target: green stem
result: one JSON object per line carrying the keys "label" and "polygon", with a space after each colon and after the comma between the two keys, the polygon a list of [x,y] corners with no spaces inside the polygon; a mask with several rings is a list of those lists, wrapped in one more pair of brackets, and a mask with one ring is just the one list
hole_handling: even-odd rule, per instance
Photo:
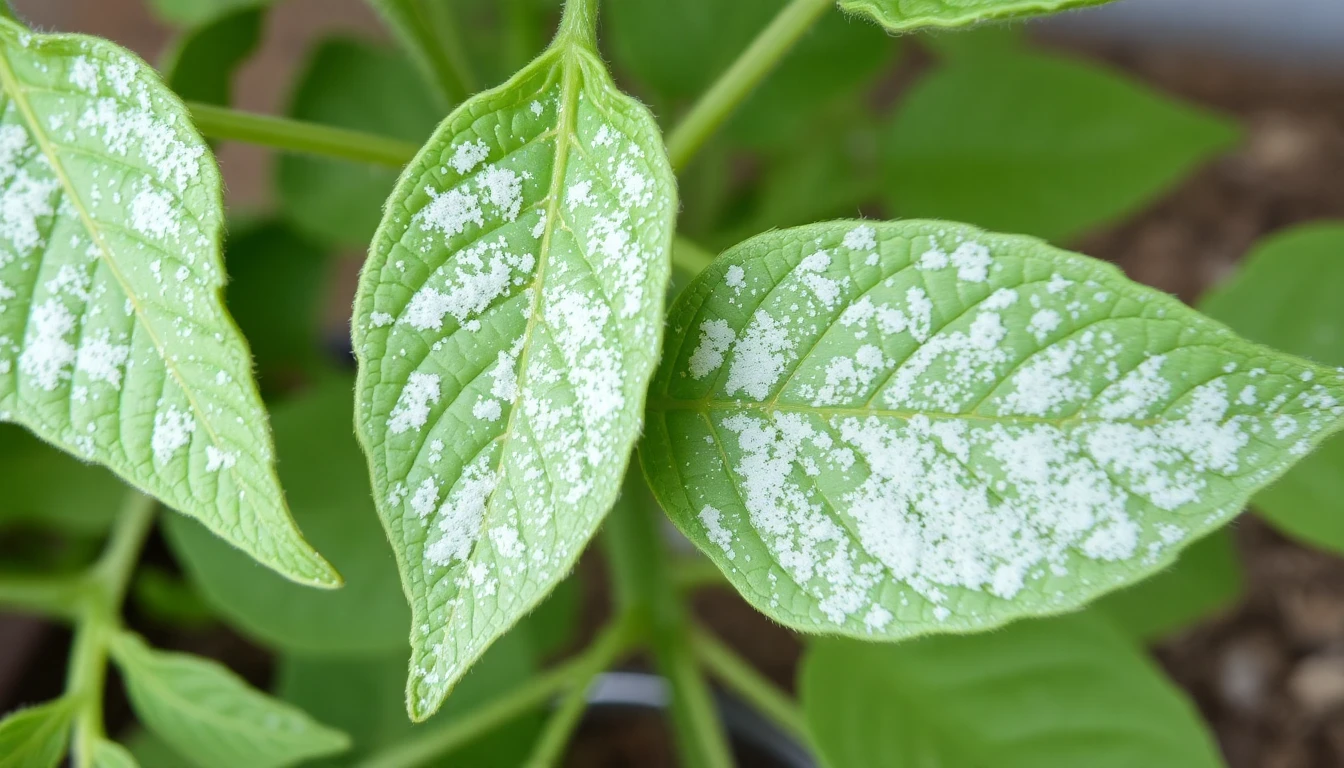
{"label": "green stem", "polygon": [[694,768],[730,768],[734,762],[708,686],[692,654],[689,625],[674,585],[655,516],[651,512],[653,505],[638,469],[628,472],[622,496],[607,519],[604,530],[604,544],[618,600],[626,610],[645,622],[657,668],[668,681],[671,692],[672,722],[682,764]]}
{"label": "green stem", "polygon": [[83,605],[72,648],[65,693],[77,708],[72,733],[72,765],[76,768],[89,768],[93,763],[93,748],[104,735],[102,705],[106,673],[108,642],[120,625],[119,612],[143,545],[152,525],[156,502],[150,497],[131,490],[103,553],[85,575],[87,597]]}
{"label": "green stem", "polygon": [[390,748],[373,755],[357,764],[357,768],[414,768],[465,745],[529,711],[542,706],[557,694],[591,679],[590,670],[596,668],[598,672],[608,667],[629,649],[633,624],[628,617],[619,619],[605,630],[597,641],[572,660],[548,670],[516,689],[442,727],[418,733]]}
{"label": "green stem", "polygon": [[217,139],[238,141],[266,146],[286,151],[330,157],[397,168],[404,167],[415,155],[419,148],[408,142],[334,127],[239,111],[207,104],[193,102],[188,104],[194,124],[204,136]]}
{"label": "green stem", "polygon": [[750,45],[699,99],[679,124],[670,133],[667,142],[667,152],[674,170],[682,169],[709,137],[758,84],[765,78],[820,16],[833,5],[834,0],[792,0],[753,41]]}
{"label": "green stem", "polygon": [[597,48],[596,32],[598,0],[565,0],[563,13],[556,39],[556,44],[570,43],[579,45],[595,52]]}
{"label": "green stem", "polygon": [[754,706],[760,712],[804,745],[808,744],[808,734],[805,719],[794,700],[759,673],[753,666],[728,647],[702,629],[695,628],[692,638],[695,653],[708,669],[728,687]]}
{"label": "green stem", "polygon": [[527,764],[527,768],[548,768],[560,764],[571,735],[586,709],[588,693],[594,679],[606,669],[630,644],[635,631],[635,624],[630,615],[618,619],[594,641],[585,655],[583,667],[577,671],[570,683],[570,689],[551,716]]}
{"label": "green stem", "polygon": [[18,575],[0,578],[0,609],[31,613],[47,617],[73,621],[79,617],[81,603],[86,592],[85,579],[79,576],[63,577],[48,577]]}

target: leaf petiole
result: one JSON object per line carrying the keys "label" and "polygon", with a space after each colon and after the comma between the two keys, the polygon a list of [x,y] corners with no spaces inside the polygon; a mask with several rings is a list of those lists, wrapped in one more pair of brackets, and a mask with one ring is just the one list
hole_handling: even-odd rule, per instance
{"label": "leaf petiole", "polygon": [[351,161],[399,168],[407,164],[419,149],[416,145],[391,138],[317,124],[234,110],[212,105],[192,102],[187,104],[196,128],[206,137],[255,144],[291,152],[338,158]]}
{"label": "leaf petiole", "polygon": [[776,725],[803,744],[807,744],[809,738],[804,717],[796,702],[762,675],[747,661],[704,629],[697,627],[692,631],[692,642],[696,655],[708,670],[730,689],[749,702]]}
{"label": "leaf petiole", "polygon": [[667,153],[673,169],[681,171],[714,131],[718,129],[745,98],[774,68],[821,15],[832,6],[834,0],[792,0],[753,41],[699,99],[667,137]]}

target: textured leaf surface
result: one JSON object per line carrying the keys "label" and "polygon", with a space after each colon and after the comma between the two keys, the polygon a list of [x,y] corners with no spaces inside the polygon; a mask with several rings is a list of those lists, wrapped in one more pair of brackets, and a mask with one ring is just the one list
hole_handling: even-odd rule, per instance
{"label": "textured leaf surface", "polygon": [[1058,240],[1134,211],[1235,140],[1237,133],[1229,123],[1194,107],[1183,105],[1095,65],[1037,54],[1010,53],[956,58],[920,81],[895,110],[881,146],[889,205],[903,217],[951,218],[996,230],[1017,232]]}
{"label": "textured leaf surface", "polygon": [[1209,768],[1222,765],[1211,739],[1191,704],[1129,640],[1096,616],[1080,615],[1020,622],[994,633],[963,637],[930,638],[897,645],[877,645],[841,639],[819,639],[810,643],[800,671],[800,699],[816,746],[827,766],[991,766],[998,768],[1132,768],[1138,766]]}
{"label": "textured leaf surface", "polygon": [[1272,480],[1341,423],[1341,374],[1244,341],[1165,294],[1130,283],[1113,267],[1024,237],[996,235],[958,224],[913,221],[893,223],[834,222],[769,233],[730,249],[681,294],[670,314],[669,342],[650,394],[641,461],[659,500],[677,525],[718,563],[738,589],[763,612],[798,630],[889,638],[992,627],[1019,615],[1063,612],[1165,566],[1183,546],[1235,516],[1253,491]]}
{"label": "textured leaf surface", "polygon": [[311,655],[392,652],[405,649],[408,612],[391,551],[377,521],[365,463],[350,425],[353,382],[343,376],[274,409],[274,422],[281,476],[289,492],[295,517],[344,574],[346,586],[336,591],[319,591],[288,583],[270,571],[258,567],[241,553],[225,545],[193,521],[179,518],[167,521],[167,536],[178,559],[207,598],[233,625],[270,646]]}
{"label": "textured leaf surface", "polygon": [[[409,61],[396,51],[364,42],[336,38],[323,41],[317,47],[299,79],[289,107],[289,115],[300,120],[321,123],[419,143],[427,139],[442,116],[426,86]],[[398,174],[387,168],[288,153],[279,159],[278,188],[286,215],[307,234],[333,244],[366,247],[379,222],[384,203],[392,189]]]}
{"label": "textured leaf surface", "polygon": [[57,700],[48,703],[19,710],[8,714],[0,723],[0,768],[55,768],[65,751],[66,737],[73,710],[67,701]]}
{"label": "textured leaf surface", "polygon": [[[1202,299],[1201,308],[1248,338],[1298,354],[1324,364],[1344,366],[1344,315],[1338,293],[1344,282],[1344,223],[1324,223],[1299,227],[1266,240],[1249,255],[1237,275]],[[1344,439],[1335,436],[1276,483],[1258,493],[1252,503],[1263,516],[1281,530],[1305,542],[1344,553]]]}
{"label": "textured leaf surface", "polygon": [[94,745],[93,752],[93,768],[139,768],[138,764],[129,751],[119,744],[105,740],[97,740]]}
{"label": "textured leaf surface", "polygon": [[107,42],[79,36],[37,36],[0,20],[0,80],[5,90],[0,128],[0,419],[18,422],[82,459],[98,462],[296,581],[328,586],[340,582],[330,567],[304,542],[288,514],[274,471],[265,413],[253,383],[249,351],[219,301],[223,275],[218,252],[222,215],[219,172],[182,106],[141,61]]}
{"label": "textured leaf surface", "polygon": [[164,652],[149,647],[136,635],[121,633],[115,639],[111,653],[125,679],[131,704],[140,720],[170,747],[203,768],[276,768],[295,764],[305,759],[337,753],[349,747],[347,736],[315,721],[301,711],[249,687],[246,682],[216,662],[187,654]]}
{"label": "textured leaf surface", "polygon": [[959,27],[983,21],[1052,13],[1064,10],[1102,4],[1110,0],[839,0],[840,7],[845,10],[867,15],[890,30],[903,31],[924,27]]}
{"label": "textured leaf surface", "polygon": [[474,658],[563,578],[613,502],[638,429],[648,378],[656,361],[675,205],[672,178],[653,119],[639,104],[617,92],[596,56],[562,40],[502,87],[475,97],[449,116],[400,180],[361,278],[354,328],[360,367],[357,426],[370,460],[377,504],[396,552],[412,610],[410,710],[417,719],[428,716]]}
{"label": "textured leaf surface", "polygon": [[1091,607],[1116,623],[1125,633],[1142,642],[1155,642],[1233,605],[1242,592],[1243,576],[1231,528],[1224,528],[1194,543],[1182,552],[1175,563],[1145,580],[1101,598]]}

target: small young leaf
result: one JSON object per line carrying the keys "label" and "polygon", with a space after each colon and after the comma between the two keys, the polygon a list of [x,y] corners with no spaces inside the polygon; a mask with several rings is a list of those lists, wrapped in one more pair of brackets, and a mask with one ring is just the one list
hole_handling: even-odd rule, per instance
{"label": "small young leaf", "polygon": [[94,742],[93,753],[93,768],[140,768],[132,754],[119,744],[106,740],[100,739]]}
{"label": "small young leaf", "polygon": [[563,33],[551,48],[507,83],[470,100],[448,117],[397,184],[362,275],[353,326],[359,366],[357,425],[371,463],[376,502],[394,547],[412,609],[410,711],[418,720],[430,715],[475,657],[562,580],[614,501],[635,438],[661,332],[675,204],[673,180],[655,124],[645,108],[618,92],[594,52]]}
{"label": "small young leaf", "polygon": [[139,488],[206,524],[210,529],[295,581],[333,587],[340,578],[304,541],[289,516],[274,472],[265,414],[254,386],[247,346],[224,311],[219,296],[224,280],[217,248],[223,216],[219,172],[181,104],[142,61],[106,41],[75,35],[34,35],[0,19],[0,81],[5,91],[0,127],[0,238],[7,246],[0,254],[0,420],[16,421],[78,457],[103,464]]}
{"label": "small young leaf", "polygon": [[11,712],[0,723],[0,768],[55,768],[65,751],[66,737],[73,712],[69,702],[65,700],[57,700],[48,703]]}
{"label": "small young leaf", "polygon": [[1111,0],[839,0],[840,7],[845,10],[867,15],[888,29],[894,31],[905,31],[925,27],[959,27],[983,21],[1053,13],[1064,10],[1102,4]]}
{"label": "small young leaf", "polygon": [[1127,634],[1140,642],[1155,642],[1233,604],[1241,593],[1243,577],[1230,529],[1225,528],[1191,544],[1170,567],[1145,580],[1101,598],[1091,607],[1116,623]]}
{"label": "small young leaf", "polygon": [[882,148],[889,203],[900,216],[958,219],[995,230],[1019,232],[1058,241],[1132,212],[1237,139],[1237,132],[1227,121],[1190,106],[1183,105],[1097,66],[1067,59],[1025,52],[955,58],[917,83],[892,116]]}
{"label": "small young leaf", "polygon": [[261,40],[262,24],[265,14],[260,7],[245,7],[222,16],[203,26],[187,31],[178,38],[164,58],[161,68],[169,87],[183,100],[222,105],[231,104],[232,82],[236,69],[254,52]]}
{"label": "small young leaf", "polygon": [[[1330,365],[1344,365],[1344,314],[1340,310],[1338,291],[1344,283],[1344,223],[1319,223],[1296,228],[1265,240],[1248,257],[1235,277],[1206,296],[1199,306],[1246,337]],[[1334,437],[1279,481],[1258,493],[1252,504],[1273,526],[1302,541],[1344,553],[1344,438]]]}
{"label": "small young leaf", "polygon": [[347,584],[338,591],[318,591],[288,583],[219,541],[195,522],[181,518],[167,520],[165,531],[176,557],[209,602],[241,632],[272,647],[313,655],[391,652],[405,648],[409,616],[391,550],[376,518],[366,467],[349,422],[353,388],[351,380],[342,376],[275,408],[273,419],[282,480],[288,489],[295,517],[344,574]]}
{"label": "small young leaf", "polygon": [[139,719],[167,744],[202,768],[277,768],[348,749],[349,737],[311,719],[303,712],[249,687],[247,683],[219,663],[187,654],[159,651],[148,646],[137,636],[123,631],[113,639],[112,656],[124,676],[130,701]]}
{"label": "small young leaf", "polygon": [[800,669],[800,698],[813,740],[825,765],[840,768],[855,766],[992,766],[998,768],[1132,768],[1139,766],[1221,767],[1212,739],[1190,703],[1131,642],[1098,617],[1081,614],[1051,619],[1019,622],[995,633],[963,637],[928,638],[897,645],[878,645],[825,637],[811,642]]}
{"label": "small young leaf", "polygon": [[[289,107],[289,114],[297,119],[383,135],[419,143],[429,136],[442,115],[412,65],[399,53],[365,42],[336,38],[320,42],[300,77]],[[383,206],[398,176],[392,169],[292,154],[279,158],[277,186],[285,213],[301,230],[313,237],[336,245],[366,247],[377,227]]]}
{"label": "small young leaf", "polygon": [[979,631],[1023,615],[1060,613],[1164,567],[1180,549],[1239,513],[1250,493],[1274,479],[1344,421],[1342,374],[1247,342],[1166,295],[1128,282],[1114,267],[1019,236],[996,235],[952,223],[910,221],[891,223],[834,222],[763,234],[727,251],[681,294],[670,314],[669,343],[651,389],[641,461],[659,500],[682,531],[713,558],[747,599],[768,615],[799,630],[895,639],[932,631]]}

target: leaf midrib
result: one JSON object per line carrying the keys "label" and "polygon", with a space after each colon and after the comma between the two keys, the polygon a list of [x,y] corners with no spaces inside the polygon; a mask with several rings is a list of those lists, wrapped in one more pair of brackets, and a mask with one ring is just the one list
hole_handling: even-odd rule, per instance
{"label": "leaf midrib", "polygon": [[[85,206],[36,114],[26,96],[26,89],[19,81],[12,68],[7,47],[0,45],[0,84],[19,110],[35,141],[51,165],[53,173],[60,183],[66,197],[78,214],[87,233],[97,245],[105,263],[133,309],[138,325],[144,329],[164,365],[165,369],[172,377],[213,444],[221,449],[224,445],[213,425],[189,388],[153,326],[149,323],[137,294],[133,291],[118,265],[112,251],[102,237],[101,230]],[[225,469],[239,488],[253,488],[253,484],[244,480],[236,466]]]}
{"label": "leaf midrib", "polygon": [[[528,364],[533,346],[532,339],[538,322],[544,291],[544,281],[551,254],[551,242],[561,215],[560,209],[570,147],[576,126],[581,65],[577,58],[582,54],[571,46],[560,53],[558,65],[562,68],[560,107],[555,133],[556,146],[546,209],[546,223],[538,253],[537,268],[529,287],[532,293],[527,322],[522,336],[523,344],[518,357],[517,396],[511,404],[509,416],[503,429],[495,439],[502,442],[495,470],[496,476],[503,472],[505,459],[509,452],[509,440],[515,429],[515,420],[519,411],[518,402],[526,391]],[[483,532],[497,509],[497,499],[504,495],[497,491],[491,494],[474,537],[471,551],[461,564],[468,568],[474,561]],[[451,602],[443,622],[445,633],[451,629],[461,600]],[[416,716],[422,715],[418,697],[409,697]]]}

